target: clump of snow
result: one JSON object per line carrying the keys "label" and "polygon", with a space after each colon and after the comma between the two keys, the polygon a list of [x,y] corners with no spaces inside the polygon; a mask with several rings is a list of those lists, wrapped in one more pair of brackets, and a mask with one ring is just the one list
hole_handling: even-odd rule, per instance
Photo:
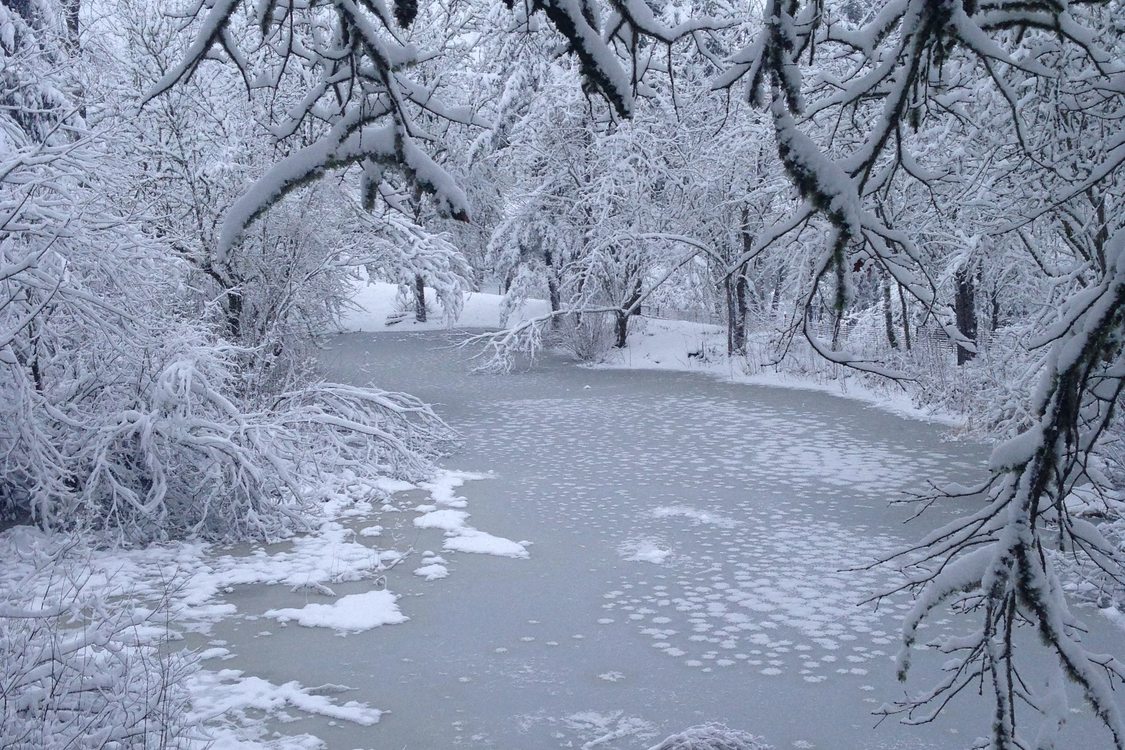
{"label": "clump of snow", "polygon": [[662,548],[652,539],[640,539],[626,542],[618,549],[624,560],[659,564],[663,564],[672,554],[670,549]]}
{"label": "clump of snow", "polygon": [[582,711],[564,717],[563,722],[566,727],[577,732],[582,736],[591,738],[580,746],[584,750],[608,746],[618,740],[628,737],[650,737],[654,735],[652,723],[640,718],[625,715],[621,710],[602,713],[594,711]]}
{"label": "clump of snow", "polygon": [[766,745],[762,739],[748,733],[732,729],[722,724],[710,723],[692,727],[680,733],[671,736],[650,750],[771,750],[770,746]]}
{"label": "clump of snow", "polygon": [[300,608],[288,608],[267,610],[263,615],[284,622],[295,621],[302,626],[331,628],[340,632],[360,632],[388,624],[399,624],[409,619],[401,613],[396,603],[397,596],[387,591],[370,591],[359,594],[344,596],[330,604],[313,603]]}
{"label": "clump of snow", "polygon": [[731,528],[739,524],[735,520],[707,511],[683,505],[657,507],[652,511],[652,515],[657,518],[683,517],[696,521],[697,523],[717,526],[723,528]]}
{"label": "clump of snow", "polygon": [[421,566],[412,572],[416,575],[422,577],[427,581],[437,580],[448,577],[448,564],[446,560],[431,551],[424,552]]}
{"label": "clump of snow", "polygon": [[374,483],[375,487],[385,492],[389,495],[410,490],[416,488],[413,483],[389,477],[380,477]]}
{"label": "clump of snow", "polygon": [[448,569],[445,565],[438,563],[432,563],[430,564],[421,566],[413,571],[414,574],[422,577],[427,581],[431,581],[448,577]]}
{"label": "clump of snow", "polygon": [[[214,742],[214,747],[247,747],[242,740],[247,730],[264,731],[255,714],[274,715],[289,706],[302,711],[369,727],[380,720],[382,712],[363,703],[352,701],[337,703],[323,693],[344,691],[349,688],[331,685],[308,689],[294,680],[278,685],[255,676],[247,676],[241,670],[225,669],[219,671],[200,670],[189,678],[188,687],[193,696],[190,718],[198,723],[221,722],[205,730]],[[304,739],[309,741],[306,746],[321,747],[324,743],[307,736],[286,738],[289,747]]]}
{"label": "clump of snow", "polygon": [[496,536],[470,527],[464,527],[450,537],[446,539],[443,546],[446,550],[518,558],[528,558],[528,552],[523,543]]}
{"label": "clump of snow", "polygon": [[413,524],[420,528],[435,528],[450,532],[459,531],[465,527],[465,521],[470,516],[467,512],[449,509],[442,509],[426,513],[414,519]]}
{"label": "clump of snow", "polygon": [[420,487],[426,490],[435,504],[447,507],[460,508],[466,507],[467,503],[464,498],[456,495],[455,490],[468,481],[478,481],[490,478],[492,475],[470,472],[447,470],[441,472],[429,482],[422,483]]}

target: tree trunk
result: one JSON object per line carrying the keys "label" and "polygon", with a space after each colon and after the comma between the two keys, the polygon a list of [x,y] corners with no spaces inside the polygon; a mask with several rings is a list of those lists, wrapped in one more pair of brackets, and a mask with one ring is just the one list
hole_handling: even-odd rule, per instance
{"label": "tree trunk", "polygon": [[614,346],[617,348],[623,348],[627,345],[628,323],[628,316],[619,311],[615,313],[615,342]]}
{"label": "tree trunk", "polygon": [[745,355],[747,327],[749,284],[745,274],[746,268],[745,263],[733,277],[733,284],[730,276],[726,280],[728,316],[728,355]]}
{"label": "tree trunk", "polygon": [[898,287],[898,292],[900,301],[904,341],[904,346],[907,351],[911,350],[912,344],[909,323],[908,307],[905,294],[901,283]]}
{"label": "tree trunk", "polygon": [[[546,271],[550,308],[552,313],[557,313],[561,308],[561,292],[556,270],[554,266],[552,254],[548,251],[544,251],[544,258]],[[551,328],[557,328],[560,324],[560,317],[556,315],[551,318]]]}
{"label": "tree trunk", "polygon": [[889,279],[884,276],[882,280],[882,286],[884,314],[884,318],[886,333],[889,344],[892,349],[898,349],[899,345],[896,337],[892,311],[892,304]]}
{"label": "tree trunk", "polygon": [[427,313],[425,297],[425,287],[422,275],[416,273],[414,283],[415,307],[415,317],[417,322],[423,323],[427,321]]}
{"label": "tree trunk", "polygon": [[[954,303],[957,327],[964,336],[975,343],[977,338],[977,324],[975,306],[975,284],[972,271],[966,266],[962,266],[955,274],[955,298]],[[970,361],[975,357],[975,353],[959,345],[957,349],[957,365],[962,365]]]}
{"label": "tree trunk", "polygon": [[780,267],[777,272],[775,281],[771,293],[770,306],[771,320],[776,319],[779,307],[781,290],[784,280],[784,272]]}
{"label": "tree trunk", "polygon": [[727,335],[727,349],[728,355],[733,355],[734,351],[735,306],[733,297],[734,297],[730,276],[726,276],[723,282],[724,298],[724,303],[727,321],[726,329]]}
{"label": "tree trunk", "polygon": [[989,331],[994,332],[999,328],[999,321],[1001,314],[1000,290],[998,285],[994,283],[990,297],[991,307],[990,312]]}
{"label": "tree trunk", "polygon": [[227,328],[232,341],[239,341],[242,337],[242,331],[241,320],[243,308],[243,295],[241,289],[236,286],[227,289],[225,296],[226,302],[225,306],[226,310]]}
{"label": "tree trunk", "polygon": [[[622,311],[615,312],[615,327],[616,335],[614,347],[619,348],[624,348],[627,344],[628,327],[629,319],[636,314],[636,310],[627,314]],[[630,309],[637,303],[641,295],[641,288],[640,281],[636,280],[622,309]]]}

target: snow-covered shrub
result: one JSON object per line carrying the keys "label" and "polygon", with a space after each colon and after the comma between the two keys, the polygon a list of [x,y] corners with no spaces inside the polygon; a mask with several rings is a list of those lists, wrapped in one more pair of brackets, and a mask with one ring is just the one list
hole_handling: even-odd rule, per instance
{"label": "snow-covered shrub", "polygon": [[581,361],[595,363],[603,361],[613,347],[614,339],[614,320],[612,314],[606,313],[583,314],[580,318],[572,315],[564,316],[559,324],[559,340],[562,346]]}
{"label": "snow-covered shrub", "polygon": [[187,717],[189,705],[184,680],[195,668],[184,652],[171,652],[159,642],[165,612],[125,599],[110,600],[92,591],[82,562],[67,543],[55,545],[50,553],[31,547],[23,560],[7,560],[8,573],[19,564],[28,567],[28,574],[19,578],[9,577],[0,589],[0,746],[14,750],[53,750],[67,748],[157,749],[187,747],[194,735]]}
{"label": "snow-covered shrub", "polygon": [[[126,360],[131,367],[84,398],[50,400],[23,380],[21,392],[4,406],[19,408],[0,433],[4,454],[6,505],[23,508],[33,520],[48,528],[94,526],[112,530],[126,542],[190,535],[212,538],[274,537],[303,526],[316,496],[340,468],[348,468],[354,484],[371,486],[383,474],[416,479],[426,475],[428,460],[447,447],[452,434],[427,407],[409,396],[370,389],[306,381],[282,393],[259,392],[252,398],[238,395],[240,351],[200,338],[190,339],[188,330],[166,347],[148,346],[134,353],[146,366]],[[67,362],[80,367],[84,358],[73,352]],[[59,380],[71,384],[78,374],[62,372]]]}
{"label": "snow-covered shrub", "polygon": [[688,728],[680,733],[671,736],[649,750],[772,750],[761,738],[742,731],[732,729],[722,724],[709,723]]}
{"label": "snow-covered shrub", "polygon": [[[371,492],[380,475],[420,478],[431,458],[445,448],[452,433],[424,405],[405,395],[320,383],[308,363],[316,335],[327,327],[359,261],[342,259],[344,206],[329,207],[329,189],[297,191],[279,210],[253,224],[255,232],[221,263],[206,248],[222,212],[207,200],[230,198],[239,160],[203,159],[204,143],[176,141],[185,152],[169,159],[167,141],[148,152],[139,127],[121,127],[112,100],[84,112],[77,94],[83,59],[68,40],[64,14],[53,0],[0,7],[0,103],[0,330],[0,517],[34,521],[47,529],[94,527],[131,542],[194,534],[209,537],[276,536],[301,526],[330,482],[347,480],[356,492]],[[167,111],[150,133],[182,132],[187,125],[182,111]],[[204,90],[175,103],[199,114],[207,101]],[[136,214],[155,206],[157,221],[139,221]],[[179,183],[176,169],[185,165],[192,178]],[[186,207],[192,210],[183,221],[167,219]],[[201,278],[212,279],[219,292],[200,284]],[[120,152],[136,150],[138,165]]]}

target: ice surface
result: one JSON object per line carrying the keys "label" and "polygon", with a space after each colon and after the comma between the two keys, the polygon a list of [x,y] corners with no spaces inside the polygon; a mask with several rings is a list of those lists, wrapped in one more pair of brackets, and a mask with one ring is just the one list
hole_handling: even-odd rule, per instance
{"label": "ice surface", "polygon": [[[403,519],[415,548],[443,548],[448,530],[414,526],[414,517],[451,508],[472,513],[466,522],[508,539],[534,538],[534,554],[519,563],[442,551],[457,567],[439,588],[406,571],[413,586],[389,573],[390,588],[411,597],[411,624],[371,632],[372,669],[396,689],[378,704],[392,710],[378,730],[391,746],[502,748],[516,747],[639,750],[703,721],[716,721],[760,735],[776,748],[958,750],[966,744],[964,725],[987,727],[987,707],[969,701],[949,720],[910,730],[886,721],[875,730],[870,712],[902,691],[893,674],[899,624],[912,603],[907,595],[892,596],[876,608],[863,599],[896,583],[895,571],[865,566],[930,528],[900,525],[910,509],[887,507],[887,501],[934,478],[974,479],[986,454],[982,447],[946,442],[938,428],[820,393],[734,384],[691,374],[580,369],[548,357],[539,369],[503,377],[466,376],[444,348],[445,334],[371,336],[342,336],[329,358],[341,374],[377,361],[382,382],[432,398],[465,438],[465,448],[448,463],[455,470],[489,471],[493,477],[410,500],[434,508]],[[327,736],[345,747],[356,736],[344,730]],[[940,656],[919,651],[920,664],[940,663]],[[465,498],[465,509],[446,503]]]}
{"label": "ice surface", "polygon": [[[761,735],[777,748],[958,750],[968,743],[963,726],[987,726],[987,706],[966,701],[950,719],[910,730],[886,721],[875,730],[870,712],[901,692],[891,663],[909,596],[893,595],[876,608],[862,600],[898,581],[893,571],[865,566],[949,517],[902,527],[909,510],[885,505],[898,493],[947,476],[969,481],[987,454],[981,447],[946,442],[938,429],[820,393],[747,386],[679,373],[579,369],[548,356],[542,369],[501,378],[466,376],[445,334],[344,335],[324,356],[333,376],[412,392],[430,401],[463,434],[465,446],[430,483],[366,507],[345,508],[313,536],[275,545],[222,549],[185,545],[117,554],[100,566],[136,583],[143,568],[184,582],[173,594],[178,622],[191,646],[210,649],[198,687],[198,710],[229,710],[220,747],[304,747],[319,737],[327,747],[440,747],[639,750],[703,721],[723,722]],[[1099,747],[1087,715],[1074,714],[1068,725],[1074,747]],[[1102,617],[1087,636],[1092,646],[1110,651],[1120,633]],[[393,613],[385,605],[388,600],[411,620],[394,628],[348,629]],[[283,628],[261,616],[279,612],[320,626]],[[914,660],[932,669],[943,657],[921,650]],[[515,562],[495,555],[528,553],[524,538],[535,540],[534,554]],[[346,695],[308,685],[353,687]],[[362,727],[384,710],[377,728]]]}

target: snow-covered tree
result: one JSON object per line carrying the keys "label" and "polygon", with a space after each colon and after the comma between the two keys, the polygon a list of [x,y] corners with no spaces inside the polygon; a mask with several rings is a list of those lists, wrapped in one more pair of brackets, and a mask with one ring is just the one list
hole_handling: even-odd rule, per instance
{"label": "snow-covered tree", "polygon": [[[1038,201],[1007,215],[1009,232],[1049,219],[1056,209],[1089,194],[1111,206],[1125,159],[1125,100],[1116,4],[900,1],[888,3],[859,25],[837,18],[823,2],[769,2],[760,35],[738,57],[720,86],[745,80],[751,97],[771,111],[781,161],[806,199],[801,208],[762,239],[771,242],[812,217],[821,216],[832,225],[806,299],[831,278],[842,310],[856,257],[871,258],[930,309],[966,352],[976,351],[969,332],[956,329],[963,316],[944,312],[928,280],[935,276],[909,227],[888,225],[874,199],[881,187],[896,178],[922,180],[911,134],[924,120],[958,117],[958,99],[981,80],[1009,107],[988,126],[1005,129],[1031,170],[1047,184]],[[1086,652],[1046,549],[1056,545],[1119,572],[1121,559],[1095,527],[1069,513],[1066,501],[1073,488],[1097,480],[1085,470],[1088,457],[1111,426],[1122,385],[1121,312],[1125,303],[1125,278],[1118,266],[1125,234],[1112,218],[1083,225],[1105,253],[1101,263],[1096,245],[1081,240],[1090,259],[1070,294],[1059,297],[1054,320],[1039,321],[1040,383],[1031,398],[1030,424],[994,451],[986,504],[980,511],[927,537],[907,570],[921,594],[908,622],[900,671],[905,675],[918,624],[949,599],[978,615],[980,625],[970,634],[940,644],[953,658],[936,687],[909,699],[900,707],[910,721],[923,721],[969,684],[986,681],[997,704],[991,742],[997,748],[1046,747],[1061,717],[1050,711],[1037,740],[1023,733],[1017,720],[1020,703],[1039,708],[1060,704],[1021,678],[1022,650],[1013,648],[1014,626],[1025,622],[1035,628],[1067,677],[1077,683],[1119,747],[1125,746],[1125,726],[1109,687],[1124,671],[1112,658]],[[831,118],[855,123],[840,152],[808,131]],[[818,55],[847,62],[821,86],[805,86],[803,74]],[[857,367],[871,366],[820,344],[808,339],[826,356]],[[1035,127],[1037,118],[1066,122],[1068,127]]]}
{"label": "snow-covered tree", "polygon": [[[971,684],[986,682],[997,705],[991,741],[996,748],[1049,747],[1061,703],[1020,678],[1024,649],[1012,648],[1016,624],[1034,627],[1066,676],[1079,684],[1119,748],[1125,747],[1125,725],[1109,690],[1125,672],[1115,660],[1085,652],[1049,552],[1057,548],[1121,578],[1120,551],[1067,504],[1075,492],[1106,484],[1093,461],[1118,428],[1117,405],[1125,379],[1125,232],[1121,217],[1121,182],[1125,160],[1125,82],[1120,1],[1059,3],[1055,0],[891,0],[885,3],[768,0],[740,52],[722,52],[745,34],[731,18],[656,12],[642,0],[599,3],[543,0],[528,7],[512,3],[512,28],[528,32],[542,19],[560,36],[583,80],[581,101],[566,81],[527,70],[515,92],[567,92],[563,124],[537,131],[532,103],[498,107],[496,153],[527,146],[490,232],[494,261],[522,292],[542,283],[558,310],[487,340],[498,352],[566,312],[568,295],[582,311],[627,316],[681,266],[717,244],[721,233],[698,226],[705,238],[648,224],[667,217],[669,185],[705,190],[698,159],[671,165],[663,131],[646,120],[650,103],[690,101],[673,92],[680,50],[690,40],[721,92],[741,91],[768,116],[776,154],[799,200],[754,181],[770,172],[748,153],[736,192],[764,190],[770,220],[753,223],[745,195],[734,195],[722,223],[747,242],[718,276],[749,279],[749,263],[774,263],[759,277],[786,294],[786,334],[832,363],[896,380],[916,376],[875,352],[851,349],[842,328],[857,316],[882,327],[889,350],[923,321],[956,345],[966,373],[987,366],[980,323],[1036,314],[1013,337],[1034,352],[1023,360],[1040,381],[1035,388],[996,405],[988,420],[1016,432],[995,450],[982,510],[927,537],[902,566],[919,598],[906,629],[907,648],[933,608],[950,603],[975,617],[970,634],[939,644],[953,656],[937,686],[886,710],[922,722]],[[219,259],[231,252],[253,219],[287,193],[328,168],[358,166],[370,191],[390,169],[448,216],[468,217],[466,196],[437,164],[444,124],[473,125],[471,113],[437,104],[440,86],[408,77],[423,54],[403,41],[416,7],[405,0],[394,7],[341,0],[312,5],[221,0],[196,14],[192,46],[154,89],[159,95],[217,57],[231,60],[252,89],[298,93],[274,133],[285,143],[310,126],[311,141],[287,152],[231,207],[217,241]],[[982,311],[982,294],[1015,283],[1003,263],[1019,256],[1019,293]],[[1021,718],[1024,705],[1048,714],[1036,739]],[[504,34],[494,14],[474,34]],[[693,248],[683,262],[668,252],[669,242]],[[768,253],[783,245],[796,248],[783,263]],[[503,60],[507,76],[521,65]]]}

